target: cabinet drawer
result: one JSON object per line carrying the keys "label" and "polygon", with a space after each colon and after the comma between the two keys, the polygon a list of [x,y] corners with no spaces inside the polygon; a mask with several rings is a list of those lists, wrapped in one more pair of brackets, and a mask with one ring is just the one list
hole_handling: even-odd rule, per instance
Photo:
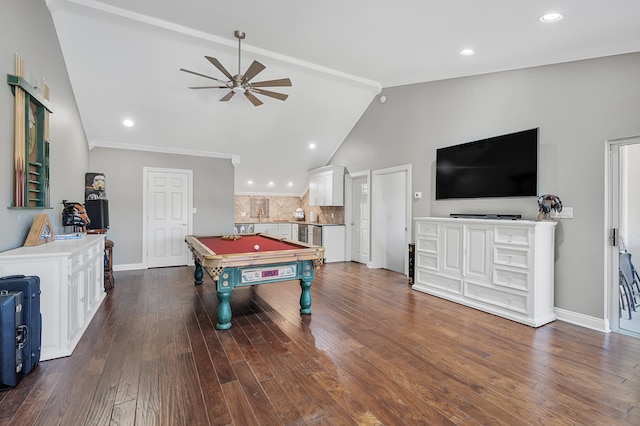
{"label": "cabinet drawer", "polygon": [[438,224],[433,222],[426,222],[418,221],[416,224],[416,235],[438,236]]}
{"label": "cabinet drawer", "polygon": [[434,271],[438,271],[438,267],[437,256],[432,254],[423,253],[417,252],[416,257],[416,268],[423,268],[428,269]]}
{"label": "cabinet drawer", "polygon": [[493,281],[496,285],[514,289],[528,291],[528,273],[524,271],[519,271],[505,268],[495,267],[493,275]]}
{"label": "cabinet drawer", "polygon": [[522,314],[527,314],[527,296],[515,294],[484,286],[468,282],[465,282],[465,297],[487,304],[497,307],[510,310]]}
{"label": "cabinet drawer", "polygon": [[422,251],[430,253],[434,253],[434,254],[438,252],[438,240],[435,238],[428,238],[419,236],[416,241],[416,251]]}
{"label": "cabinet drawer", "polygon": [[521,249],[508,247],[503,247],[495,246],[494,249],[494,263],[502,265],[529,269],[529,250],[525,249]]}
{"label": "cabinet drawer", "polygon": [[417,277],[416,281],[418,282],[439,290],[443,290],[453,294],[460,295],[462,294],[462,283],[461,279],[447,277],[445,276],[431,274],[425,271],[417,270],[416,273]]}
{"label": "cabinet drawer", "polygon": [[497,226],[494,229],[494,241],[497,243],[510,244],[526,246],[530,246],[530,232],[529,228],[523,227]]}

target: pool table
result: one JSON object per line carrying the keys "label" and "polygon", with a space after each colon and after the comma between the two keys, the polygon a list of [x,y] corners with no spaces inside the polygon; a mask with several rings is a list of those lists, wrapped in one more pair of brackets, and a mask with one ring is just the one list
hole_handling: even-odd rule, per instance
{"label": "pool table", "polygon": [[322,247],[285,239],[265,234],[258,233],[209,236],[186,236],[185,241],[194,256],[195,265],[194,280],[196,286],[203,283],[203,268],[217,285],[218,304],[216,329],[223,330],[230,328],[232,315],[229,301],[233,288],[284,281],[299,280],[301,288],[300,307],[300,314],[311,314],[311,300],[310,289],[314,276],[314,269],[323,263],[325,247]]}

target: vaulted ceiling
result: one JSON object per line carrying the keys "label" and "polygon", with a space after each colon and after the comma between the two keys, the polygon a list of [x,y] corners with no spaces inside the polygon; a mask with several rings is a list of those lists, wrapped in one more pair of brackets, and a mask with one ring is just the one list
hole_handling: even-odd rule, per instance
{"label": "vaulted ceiling", "polygon": [[[383,88],[395,86],[640,51],[640,0],[589,1],[579,0],[460,0],[452,1],[430,0],[325,0],[319,3],[301,0],[238,0],[231,2],[207,0],[46,0],[52,15],[90,147],[108,147],[229,158],[235,163],[235,193],[249,193],[302,195],[306,188],[307,170],[325,165],[367,108]],[[290,78],[293,86],[268,89],[290,95],[285,101],[262,96],[263,105],[256,107],[244,96],[237,95],[227,102],[219,102],[228,89],[189,90],[190,86],[218,84],[212,80],[179,71],[181,67],[226,81],[226,77],[204,57],[216,57],[233,75],[238,71],[238,40],[234,38],[234,30],[245,31],[241,59],[242,73],[254,59],[267,66],[253,81]],[[565,19],[544,25],[537,19],[547,12],[561,12]],[[475,50],[475,55],[463,56],[458,53],[466,47]],[[135,121],[133,128],[121,125],[125,117]]]}

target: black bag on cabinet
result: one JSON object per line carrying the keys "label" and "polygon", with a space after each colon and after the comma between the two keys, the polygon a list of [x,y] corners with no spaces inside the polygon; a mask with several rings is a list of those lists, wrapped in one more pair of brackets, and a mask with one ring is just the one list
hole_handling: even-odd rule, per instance
{"label": "black bag on cabinet", "polygon": [[11,292],[23,291],[23,317],[25,338],[22,345],[23,375],[29,374],[36,366],[40,360],[41,352],[42,319],[40,307],[40,278],[36,276],[13,275],[0,278],[0,291],[4,290]]}
{"label": "black bag on cabinet", "polygon": [[89,217],[91,221],[87,226],[87,228],[92,230],[99,229],[109,229],[109,213],[108,200],[104,199],[98,199],[96,200],[85,200],[85,208]]}
{"label": "black bag on cabinet", "polygon": [[21,291],[11,292],[0,290],[0,389],[4,389],[10,387],[15,387],[23,376],[23,354],[22,350],[25,339],[25,331],[23,313],[23,294]]}

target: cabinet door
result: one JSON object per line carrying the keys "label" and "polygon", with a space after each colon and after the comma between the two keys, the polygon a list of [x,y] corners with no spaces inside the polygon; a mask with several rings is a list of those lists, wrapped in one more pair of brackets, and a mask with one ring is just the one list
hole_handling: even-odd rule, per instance
{"label": "cabinet door", "polygon": [[318,190],[319,192],[318,183],[319,182],[318,177],[320,175],[316,174],[309,174],[309,206],[318,206],[319,201],[319,197]]}
{"label": "cabinet door", "polygon": [[323,203],[319,205],[329,206],[333,205],[333,172],[329,171],[324,173],[320,177],[322,181],[322,193],[319,194],[319,197],[322,202]]}
{"label": "cabinet door", "polygon": [[469,225],[465,227],[465,250],[466,254],[465,261],[465,276],[471,277],[488,281],[490,280],[490,258],[491,250],[490,248],[492,233],[491,227],[479,225]]}
{"label": "cabinet door", "polygon": [[291,224],[287,223],[283,224],[279,224],[277,225],[278,231],[278,236],[282,238],[291,239]]}
{"label": "cabinet door", "polygon": [[463,232],[462,225],[454,225],[446,224],[441,227],[441,238],[442,240],[440,258],[441,268],[442,272],[458,275],[462,274],[462,264]]}
{"label": "cabinet door", "polygon": [[83,328],[86,309],[85,302],[85,292],[86,288],[85,284],[86,278],[85,274],[86,270],[84,269],[80,269],[71,274],[68,285],[68,301],[67,344],[74,341],[76,334]]}

